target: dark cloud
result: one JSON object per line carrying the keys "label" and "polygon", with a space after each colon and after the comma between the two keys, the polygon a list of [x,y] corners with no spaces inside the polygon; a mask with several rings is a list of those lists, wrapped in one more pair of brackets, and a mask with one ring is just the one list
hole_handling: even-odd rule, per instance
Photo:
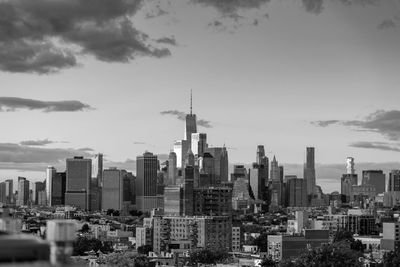
{"label": "dark cloud", "polygon": [[145,142],[137,141],[132,144],[139,145],[144,145],[147,143]]}
{"label": "dark cloud", "polygon": [[[159,113],[162,115],[172,115],[176,117],[179,120],[185,121],[186,117],[186,114],[187,113],[176,110],[166,110],[168,111],[163,111]],[[197,121],[197,125],[206,128],[211,128],[214,126],[212,126],[210,121],[202,119],[198,119]]]}
{"label": "dark cloud", "polygon": [[396,27],[396,25],[394,21],[392,20],[385,20],[383,21],[376,27],[380,30],[388,29]]}
{"label": "dark cloud", "polygon": [[310,122],[314,125],[324,127],[334,124],[339,124],[348,127],[350,127],[356,130],[360,130],[380,133],[390,140],[400,140],[400,111],[398,110],[384,111],[386,110],[379,110],[367,116],[365,120],[348,120],[350,121],[342,120],[343,121],[338,120],[318,121]]}
{"label": "dark cloud", "polygon": [[155,8],[151,10],[147,13],[146,12],[145,18],[150,19],[158,17],[165,15],[169,14],[168,13],[167,11],[162,8],[158,5],[156,6],[155,7]]}
{"label": "dark cloud", "polygon": [[56,101],[45,101],[29,99],[13,97],[0,97],[0,112],[8,111],[8,112],[22,109],[35,110],[41,110],[45,112],[69,112],[84,111],[94,109],[88,105],[76,100]]}
{"label": "dark cloud", "polygon": [[78,156],[90,157],[93,155],[86,150],[77,149],[47,148],[31,146],[9,143],[0,143],[0,162],[9,164],[11,163],[15,163],[15,169],[18,169],[18,164],[35,164],[39,163],[42,164],[54,164],[62,162],[71,157]]}
{"label": "dark cloud", "polygon": [[263,5],[271,1],[269,0],[191,0],[191,2],[197,4],[201,4],[205,6],[211,6],[215,8],[224,15],[237,14],[240,9],[258,9]]}
{"label": "dark cloud", "polygon": [[318,14],[322,12],[323,8],[323,0],[302,0],[303,7],[304,7],[306,11],[311,13]]}
{"label": "dark cloud", "polygon": [[322,127],[326,127],[332,124],[335,124],[339,122],[338,120],[328,120],[324,121],[315,121],[311,122],[313,125]]}
{"label": "dark cloud", "polygon": [[350,144],[351,147],[362,148],[379,150],[390,151],[400,152],[400,146],[399,144],[395,144],[383,142],[375,142],[361,141],[359,142],[355,142]]}
{"label": "dark cloud", "polygon": [[81,54],[91,55],[102,61],[111,62],[127,62],[137,56],[145,56],[164,57],[170,54],[169,49],[154,47],[147,35],[137,30],[129,19],[141,8],[143,0],[60,0],[56,1],[42,0],[2,0],[0,4],[0,69],[4,71],[17,72],[52,73],[64,68],[72,67],[77,65],[76,55]]}
{"label": "dark cloud", "polygon": [[162,37],[164,38],[157,39],[156,42],[159,43],[167,44],[175,46],[177,46],[177,43],[175,38],[173,37]]}
{"label": "dark cloud", "polygon": [[57,143],[48,139],[44,139],[42,140],[30,140],[22,141],[21,140],[20,145],[29,146],[44,146],[48,144]]}

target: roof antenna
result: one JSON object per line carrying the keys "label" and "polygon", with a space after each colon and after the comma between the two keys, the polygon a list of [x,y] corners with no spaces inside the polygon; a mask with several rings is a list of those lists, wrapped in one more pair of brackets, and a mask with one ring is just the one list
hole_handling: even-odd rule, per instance
{"label": "roof antenna", "polygon": [[190,115],[192,115],[192,88],[190,91]]}

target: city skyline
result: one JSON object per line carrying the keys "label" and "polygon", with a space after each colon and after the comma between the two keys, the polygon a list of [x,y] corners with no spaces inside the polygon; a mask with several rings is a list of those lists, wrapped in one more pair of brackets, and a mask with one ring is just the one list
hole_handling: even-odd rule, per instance
{"label": "city skyline", "polygon": [[[90,156],[101,151],[109,161],[104,164],[133,170],[135,157],[147,150],[167,157],[175,141],[183,138],[184,116],[190,112],[189,104],[190,90],[193,90],[193,113],[197,115],[199,132],[207,133],[207,142],[216,147],[227,144],[230,165],[237,163],[250,164],[256,160],[255,148],[262,143],[270,160],[275,155],[285,167],[285,174],[295,174],[302,178],[306,147],[315,147],[316,179],[325,191],[339,190],[341,174],[345,173],[345,161],[348,156],[355,157],[357,173],[367,169],[399,169],[400,112],[396,101],[399,95],[395,87],[399,80],[396,70],[400,62],[399,53],[398,1],[374,1],[374,6],[363,0],[348,6],[337,1],[306,1],[286,4],[276,1],[254,1],[246,7],[235,1],[222,1],[220,5],[210,1],[192,0],[178,3],[151,1],[137,5],[124,6],[123,1],[114,1],[115,13],[102,16],[111,21],[110,26],[98,32],[103,38],[113,30],[132,29],[149,35],[136,45],[128,40],[116,40],[128,43],[119,51],[104,47],[94,47],[80,35],[72,36],[60,31],[47,32],[39,27],[37,34],[45,39],[52,37],[64,41],[66,50],[63,56],[47,61],[20,63],[0,52],[0,77],[2,84],[0,103],[0,118],[4,124],[0,150],[0,176],[3,180],[23,176],[32,182],[44,180],[47,164],[65,168],[65,159],[74,156]],[[94,10],[92,14],[71,15],[81,8],[71,5],[64,15],[67,26],[74,27],[76,21],[82,23],[89,22],[105,10]],[[27,15],[35,24],[39,13],[22,0],[10,7]],[[16,35],[7,37],[11,40],[26,33],[18,28],[10,28]],[[133,25],[117,24],[124,16],[128,16]],[[10,51],[8,40],[0,43],[4,51]],[[16,39],[17,49],[23,50],[23,41]],[[81,48],[85,57],[72,49],[74,45]],[[44,58],[56,55],[42,55],[44,50],[38,48],[36,52]],[[93,34],[96,29],[87,28],[85,32]],[[65,0],[60,3],[56,9],[65,7]],[[46,23],[52,19],[46,16],[42,19]],[[24,36],[29,43],[33,36]],[[77,68],[71,58],[77,59]],[[148,42],[155,43],[149,49]]]}

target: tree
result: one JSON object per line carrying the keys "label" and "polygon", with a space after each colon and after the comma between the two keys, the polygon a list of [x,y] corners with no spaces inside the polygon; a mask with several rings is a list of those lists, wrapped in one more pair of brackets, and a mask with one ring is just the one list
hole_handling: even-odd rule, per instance
{"label": "tree", "polygon": [[302,267],[323,267],[342,266],[346,266],[361,267],[362,263],[359,261],[359,257],[362,256],[362,253],[356,253],[352,250],[351,250],[349,245],[342,242],[339,243],[327,244],[320,247],[309,250],[303,253],[296,259],[292,263],[287,262],[281,265],[287,267],[291,266]]}
{"label": "tree", "polygon": [[352,241],[354,240],[352,232],[344,230],[338,230],[336,233],[333,241],[334,243],[342,241]]}
{"label": "tree", "polygon": [[273,260],[271,256],[268,257],[262,260],[261,265],[261,267],[278,267],[278,263]]}
{"label": "tree", "polygon": [[84,224],[81,229],[81,232],[84,233],[85,233],[89,232],[90,228],[89,228],[88,224]]}
{"label": "tree", "polygon": [[105,242],[103,243],[99,240],[94,238],[90,239],[86,237],[79,237],[73,244],[73,255],[76,256],[82,256],[86,255],[85,253],[92,250],[96,252],[99,250],[104,253],[108,253],[113,251],[112,244],[109,242]]}
{"label": "tree", "polygon": [[112,215],[115,216],[120,216],[120,212],[118,210],[114,210],[116,211],[113,211]]}
{"label": "tree", "polygon": [[208,264],[212,264],[221,263],[225,261],[230,257],[229,254],[225,251],[218,250],[214,251],[209,249],[201,249],[203,250],[192,251],[189,256],[189,265],[192,266],[197,266],[197,263]]}
{"label": "tree", "polygon": [[152,246],[148,245],[142,245],[144,246],[139,246],[137,249],[137,250],[139,254],[148,255],[148,253],[152,251],[153,250]]}
{"label": "tree", "polygon": [[149,266],[149,261],[147,257],[143,256],[138,256],[134,254],[129,252],[124,252],[126,253],[115,253],[106,255],[102,255],[98,260],[99,265],[102,266],[125,267],[145,267]]}
{"label": "tree", "polygon": [[253,244],[257,246],[261,252],[267,252],[268,250],[268,234],[266,233],[264,233],[262,234],[254,240]]}

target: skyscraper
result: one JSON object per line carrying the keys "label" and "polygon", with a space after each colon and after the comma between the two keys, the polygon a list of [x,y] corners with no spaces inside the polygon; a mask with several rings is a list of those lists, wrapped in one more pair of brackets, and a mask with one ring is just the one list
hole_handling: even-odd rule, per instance
{"label": "skyscraper", "polygon": [[136,188],[135,186],[136,194],[136,202],[138,210],[144,212],[150,212],[152,209],[157,208],[157,178],[158,162],[157,155],[153,155],[153,153],[145,152],[142,156],[138,156],[136,161],[137,166],[136,171],[137,169]]}
{"label": "skyscraper", "polygon": [[265,156],[265,150],[263,145],[259,145],[257,146],[257,150],[256,163],[259,165],[264,164],[263,159]]}
{"label": "skyscraper", "polygon": [[281,206],[282,204],[282,184],[281,173],[281,169],[279,166],[275,156],[274,156],[273,160],[271,163],[271,175],[270,173],[271,178],[270,195],[271,197],[270,202],[271,206]]}
{"label": "skyscraper", "polygon": [[90,210],[90,201],[92,169],[92,160],[81,157],[74,157],[66,160],[66,184],[65,205],[72,205],[86,210]]}
{"label": "skyscraper", "polygon": [[346,174],[343,174],[342,178],[341,179],[341,194],[345,196],[346,196],[346,202],[348,202],[352,201],[353,197],[353,186],[357,186],[358,184],[358,177],[356,173],[355,174],[354,163],[354,158],[350,157],[349,156],[346,160]]}
{"label": "skyscraper", "polygon": [[169,155],[168,162],[168,178],[167,185],[174,185],[176,184],[177,172],[177,156],[175,152],[171,151]]}
{"label": "skyscraper", "polygon": [[176,140],[174,143],[173,151],[175,152],[176,156],[176,164],[177,168],[183,168],[185,161],[185,157],[187,152],[189,148],[189,142],[186,140]]}
{"label": "skyscraper", "polygon": [[183,203],[183,215],[188,216],[194,215],[193,214],[193,193],[195,168],[194,163],[194,156],[191,150],[189,150],[188,153],[187,157],[187,161],[185,165],[184,173],[184,177],[183,198],[184,196]]}
{"label": "skyscraper", "polygon": [[0,185],[0,203],[1,203],[5,204],[6,202],[6,184],[5,182],[1,182]]}
{"label": "skyscraper", "polygon": [[354,162],[354,158],[352,157],[347,157],[346,162],[346,166],[347,174],[353,174],[351,175],[355,174]]}
{"label": "skyscraper", "polygon": [[7,179],[9,180],[5,180],[6,186],[6,203],[9,204],[13,204],[14,200],[13,182],[13,180],[11,179]]}
{"label": "skyscraper", "polygon": [[304,179],[306,180],[307,186],[307,195],[314,194],[315,190],[316,183],[315,166],[315,148],[313,147],[307,147],[306,150],[306,161],[304,167]]}
{"label": "skyscraper", "polygon": [[206,152],[211,154],[213,156],[214,160],[214,165],[215,171],[214,169],[216,183],[219,184],[222,182],[228,182],[229,173],[228,166],[228,153],[225,146],[221,147],[218,147],[206,148]]}
{"label": "skyscraper", "polygon": [[191,149],[193,153],[196,157],[200,157],[203,156],[204,153],[206,148],[207,148],[207,134],[205,133],[193,133],[191,136]]}
{"label": "skyscraper", "polygon": [[93,164],[93,168],[92,172],[93,178],[96,178],[99,188],[100,187],[102,186],[103,164],[103,154],[101,153],[95,155],[92,162]]}
{"label": "skyscraper", "polygon": [[46,193],[47,205],[51,207],[52,205],[51,201],[52,199],[52,190],[53,180],[56,174],[56,169],[52,166],[48,166],[46,170]]}
{"label": "skyscraper", "polygon": [[271,163],[271,168],[270,173],[271,181],[276,182],[280,181],[280,171],[278,163],[275,156],[274,155],[273,161]]}
{"label": "skyscraper", "polygon": [[385,192],[385,175],[382,170],[363,170],[362,173],[362,185],[374,185],[376,194],[379,194]]}
{"label": "skyscraper", "polygon": [[292,178],[287,181],[287,188],[288,206],[291,207],[306,207],[307,205],[307,181],[303,179],[296,178]]}
{"label": "skyscraper", "polygon": [[[192,113],[192,92],[191,90],[190,101],[190,113],[186,115],[185,132],[184,136],[184,140],[188,141],[188,148],[191,147],[191,138],[193,133],[197,133],[197,124],[196,115]],[[187,151],[188,150],[186,150],[183,155],[185,155]]]}
{"label": "skyscraper", "polygon": [[400,170],[393,170],[389,173],[388,188],[388,192],[400,191]]}
{"label": "skyscraper", "polygon": [[17,205],[22,206],[27,205],[29,200],[29,182],[26,178],[22,177],[18,177],[18,194]]}
{"label": "skyscraper", "polygon": [[45,183],[46,182],[35,182],[35,205],[38,205],[39,203],[39,193],[43,191],[45,191],[46,188]]}
{"label": "skyscraper", "polygon": [[125,174],[126,176],[126,171],[115,168],[110,168],[103,171],[102,202],[102,209],[106,210],[110,209],[119,210],[123,210],[123,181]]}

